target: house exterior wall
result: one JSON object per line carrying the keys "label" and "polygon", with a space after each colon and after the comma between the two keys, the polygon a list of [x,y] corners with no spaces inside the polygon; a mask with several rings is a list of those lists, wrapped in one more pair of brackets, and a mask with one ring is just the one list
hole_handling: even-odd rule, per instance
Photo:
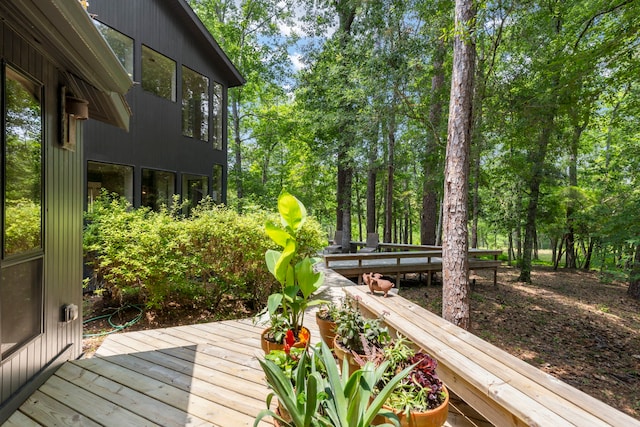
{"label": "house exterior wall", "polygon": [[[129,132],[90,120],[85,129],[85,166],[91,161],[133,167],[133,203],[135,207],[141,206],[142,168],[175,173],[175,192],[180,194],[182,174],[206,176],[208,180],[208,192],[210,196],[213,189],[213,165],[222,165],[222,190],[217,201],[225,203],[227,167],[227,90],[230,85],[225,67],[211,57],[210,48],[194,29],[194,21],[186,16],[177,3],[184,1],[128,0],[92,0],[88,10],[101,22],[133,39],[134,43],[134,58],[133,81],[137,82],[127,95],[127,101],[133,112]],[[223,147],[217,150],[211,140],[207,142],[182,135],[181,69],[183,65],[209,78],[210,113],[212,109],[214,82],[223,85],[222,132]],[[142,44],[176,62],[177,78],[176,102],[170,101],[143,90],[141,83],[141,56]],[[85,198],[88,192],[85,184]],[[210,124],[209,133],[213,131]]]}
{"label": "house exterior wall", "polygon": [[[43,273],[43,316],[42,333],[0,361],[0,424],[13,410],[12,402],[23,401],[26,392],[24,386],[37,380],[44,372],[55,368],[63,361],[78,357],[82,351],[82,321],[80,315],[76,320],[66,323],[61,321],[61,307],[65,304],[75,304],[82,309],[82,183],[83,176],[82,145],[78,144],[74,152],[62,149],[59,143],[58,111],[62,78],[58,70],[31,45],[4,22],[0,21],[0,56],[3,62],[30,76],[44,86],[43,101],[43,160],[42,164],[43,182]],[[0,259],[0,275],[17,262]],[[13,319],[17,324],[1,324],[0,328],[14,328],[21,319]],[[5,226],[0,221],[0,230]],[[4,151],[0,151],[1,159]]]}

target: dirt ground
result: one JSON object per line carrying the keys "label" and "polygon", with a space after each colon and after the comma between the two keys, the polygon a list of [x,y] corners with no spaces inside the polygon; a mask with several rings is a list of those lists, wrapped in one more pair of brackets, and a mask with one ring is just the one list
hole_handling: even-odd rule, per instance
{"label": "dirt ground", "polygon": [[[517,282],[519,270],[512,268],[499,269],[497,288],[493,284],[493,271],[476,271],[480,277],[471,291],[471,331],[477,335],[521,359],[624,412],[640,420],[640,301],[634,301],[626,296],[628,284],[616,282],[602,283],[595,272],[553,270],[549,268],[535,267],[530,285]],[[420,284],[408,282],[400,287],[400,294],[437,314],[441,314],[441,286],[437,284],[428,288]]]}
{"label": "dirt ground", "polygon": [[[640,420],[640,302],[626,297],[627,284],[613,281],[604,284],[595,272],[553,270],[549,268],[535,267],[532,273],[532,284],[527,285],[517,282],[518,270],[506,267],[499,270],[497,288],[493,284],[493,271],[476,271],[479,277],[471,292],[471,310],[472,332],[521,359]],[[173,326],[220,320],[210,312],[196,312],[188,307],[173,307],[167,315],[146,311],[127,331]],[[436,283],[427,288],[425,284],[409,278],[401,284],[400,294],[437,314],[441,314],[441,285]],[[85,320],[114,309],[105,306],[99,297],[86,297],[84,309]],[[96,333],[113,330],[104,317],[85,325],[85,334]],[[140,315],[138,310],[130,308],[114,315],[111,323],[122,324]],[[85,356],[90,357],[105,337],[84,338]],[[241,312],[242,317],[249,317],[248,312]]]}

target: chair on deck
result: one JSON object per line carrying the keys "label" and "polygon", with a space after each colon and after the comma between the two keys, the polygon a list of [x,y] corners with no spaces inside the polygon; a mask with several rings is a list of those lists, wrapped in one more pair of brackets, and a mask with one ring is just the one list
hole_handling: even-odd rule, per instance
{"label": "chair on deck", "polygon": [[324,248],[324,253],[332,254],[333,253],[340,253],[342,250],[342,231],[336,231],[334,237],[332,244]]}
{"label": "chair on deck", "polygon": [[357,251],[359,253],[369,253],[378,251],[379,242],[379,238],[378,233],[368,233],[367,236],[365,247],[362,248]]}

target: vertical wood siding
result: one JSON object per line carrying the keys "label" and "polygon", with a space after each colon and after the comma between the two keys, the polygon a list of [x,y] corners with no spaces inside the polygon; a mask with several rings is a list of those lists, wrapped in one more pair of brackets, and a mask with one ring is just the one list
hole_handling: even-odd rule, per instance
{"label": "vertical wood siding", "polygon": [[5,24],[0,23],[0,56],[7,62],[28,73],[44,85],[43,110],[44,123],[43,131],[44,222],[43,297],[43,333],[0,364],[0,402],[4,403],[33,377],[37,377],[51,362],[78,357],[82,350],[82,322],[81,318],[67,324],[60,322],[61,305],[75,303],[82,311],[82,144],[77,144],[75,153],[61,149],[58,143],[58,119],[59,87],[62,82],[59,72],[37,50]]}

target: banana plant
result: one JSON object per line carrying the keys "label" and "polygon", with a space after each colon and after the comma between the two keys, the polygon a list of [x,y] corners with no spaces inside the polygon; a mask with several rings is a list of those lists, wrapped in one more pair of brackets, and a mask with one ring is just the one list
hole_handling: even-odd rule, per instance
{"label": "banana plant", "polygon": [[323,273],[314,271],[314,265],[319,262],[319,258],[306,257],[298,261],[298,233],[307,218],[306,208],[297,198],[283,190],[278,199],[278,209],[281,220],[280,226],[271,221],[267,221],[265,225],[266,232],[270,239],[281,247],[281,251],[270,249],[265,252],[265,259],[268,269],[281,285],[281,292],[274,293],[269,296],[266,309],[271,317],[280,313],[289,321],[289,326],[297,336],[303,324],[305,310],[311,306],[326,302],[319,299],[311,299],[312,295],[321,287],[324,281]]}

